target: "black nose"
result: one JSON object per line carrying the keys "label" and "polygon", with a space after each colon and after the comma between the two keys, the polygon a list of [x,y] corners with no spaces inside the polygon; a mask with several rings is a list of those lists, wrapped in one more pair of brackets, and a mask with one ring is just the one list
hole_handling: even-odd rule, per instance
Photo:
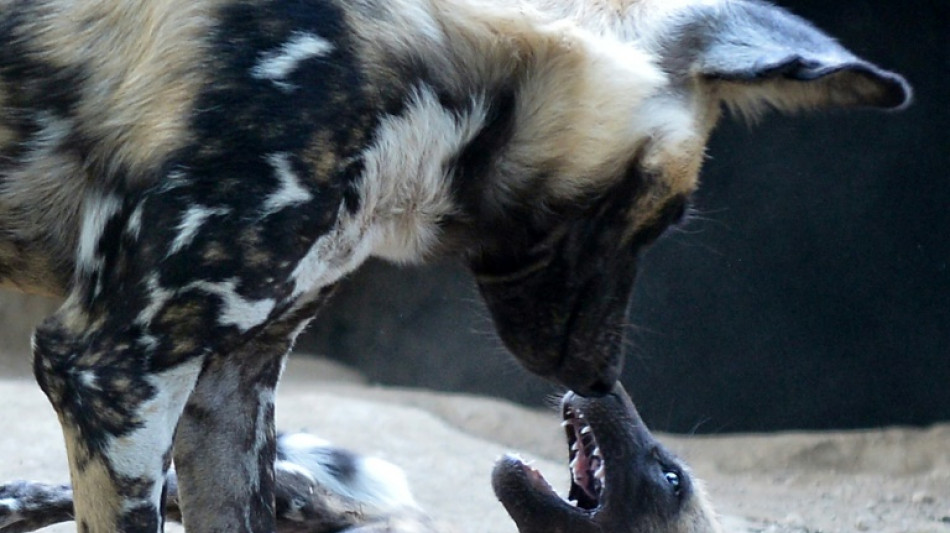
{"label": "black nose", "polygon": [[583,385],[581,385],[576,388],[572,388],[576,393],[584,397],[602,397],[610,393],[613,389],[616,381],[609,381],[599,378],[593,381]]}

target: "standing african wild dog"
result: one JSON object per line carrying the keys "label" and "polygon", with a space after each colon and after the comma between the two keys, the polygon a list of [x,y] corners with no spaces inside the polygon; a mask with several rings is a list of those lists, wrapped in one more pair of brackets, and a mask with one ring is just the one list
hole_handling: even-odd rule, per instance
{"label": "standing african wild dog", "polygon": [[80,528],[84,531],[153,531],[161,529],[162,472],[176,459],[185,523],[194,531],[269,531],[274,529],[273,395],[285,352],[338,280],[371,256],[409,263],[444,254],[462,257],[475,274],[501,337],[526,367],[588,396],[609,392],[619,372],[624,317],[638,251],[681,217],[696,181],[706,140],[724,104],[749,115],[771,106],[784,110],[838,106],[901,107],[910,96],[904,80],[855,57],[806,23],[774,7],[745,0],[92,0],[0,0],[0,285],[67,297],[63,306],[34,332],[34,374],[62,420]]}

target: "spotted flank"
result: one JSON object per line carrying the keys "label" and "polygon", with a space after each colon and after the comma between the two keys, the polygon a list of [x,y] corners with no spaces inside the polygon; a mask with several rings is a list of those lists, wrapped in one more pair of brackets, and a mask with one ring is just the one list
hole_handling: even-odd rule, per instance
{"label": "spotted flank", "polygon": [[[340,282],[371,257],[409,265],[443,257],[461,261],[473,274],[502,341],[527,369],[585,396],[603,396],[612,390],[621,369],[627,306],[640,253],[687,213],[710,134],[726,108],[742,116],[832,107],[904,108],[911,90],[902,77],[859,58],[804,20],[759,0],[342,0],[0,0],[0,286],[62,298],[63,306],[34,332],[34,374],[62,422],[67,445],[78,528],[89,532],[160,531],[162,482],[174,458],[185,524],[202,531],[274,531],[277,445],[273,424],[274,392],[287,350]],[[578,430],[575,474],[577,502],[591,505],[601,497],[600,461]],[[208,463],[226,471],[220,479],[207,475]]]}

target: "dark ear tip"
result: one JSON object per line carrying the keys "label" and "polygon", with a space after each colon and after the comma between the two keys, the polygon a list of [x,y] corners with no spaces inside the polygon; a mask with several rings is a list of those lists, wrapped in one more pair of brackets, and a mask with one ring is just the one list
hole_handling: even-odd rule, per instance
{"label": "dark ear tip", "polygon": [[911,105],[913,101],[913,90],[909,83],[903,77],[888,72],[885,77],[880,79],[885,88],[880,99],[876,104],[881,108],[894,111],[899,111],[905,109]]}
{"label": "dark ear tip", "polygon": [[904,109],[911,104],[913,97],[913,91],[906,79],[895,73],[881,69],[872,64],[863,62],[852,64],[846,64],[835,70],[847,70],[863,77],[872,82],[876,89],[872,94],[866,94],[857,104],[895,111]]}

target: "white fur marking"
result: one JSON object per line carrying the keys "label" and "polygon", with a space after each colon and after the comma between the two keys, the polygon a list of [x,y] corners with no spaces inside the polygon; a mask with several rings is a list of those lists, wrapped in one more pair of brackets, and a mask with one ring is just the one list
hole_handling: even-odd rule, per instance
{"label": "white fur marking", "polygon": [[303,467],[316,482],[329,490],[362,503],[367,514],[374,513],[382,514],[403,508],[417,508],[404,473],[399,467],[381,459],[354,455],[356,473],[344,483],[332,473],[333,449],[328,442],[308,434],[283,435],[278,441],[278,447],[286,460],[278,462],[278,468],[284,467],[289,470],[297,470],[293,467],[287,468],[285,463],[290,463],[299,467]]}
{"label": "white fur marking", "polygon": [[100,390],[97,380],[97,376],[94,371],[88,370],[78,372],[78,377],[81,384],[86,388],[96,390]]}
{"label": "white fur marking", "polygon": [[427,251],[438,239],[438,223],[454,210],[447,171],[452,158],[477,135],[486,119],[486,107],[481,99],[473,98],[471,112],[460,115],[446,110],[429,87],[421,87],[413,94],[405,112],[400,117],[385,117],[375,135],[376,142],[364,153],[365,171],[361,185],[364,204],[374,217],[373,221],[380,237],[374,249],[374,255],[398,262],[415,262],[423,259]]}
{"label": "white fur marking", "polygon": [[202,206],[195,206],[188,209],[182,217],[182,219],[178,227],[179,233],[174,240],[167,255],[170,256],[176,253],[191,243],[199,230],[209,216],[222,216],[229,213],[231,209],[223,208],[209,208]]}
{"label": "white fur marking", "polygon": [[[283,460],[277,460],[275,463],[275,471],[282,472],[292,473],[305,479],[311,486],[311,494],[312,492],[312,486],[317,484],[310,472],[304,468],[291,462]],[[288,502],[289,506],[282,514],[283,517],[293,521],[303,522],[306,518],[300,510],[306,503],[295,498]]]}
{"label": "white fur marking", "polygon": [[333,230],[316,241],[293,270],[290,277],[296,284],[291,298],[297,298],[332,283],[353,270],[368,257],[372,249],[372,244],[367,237],[368,227],[347,214],[345,207],[341,206],[338,211],[339,222]]}
{"label": "white fur marking", "polygon": [[126,228],[126,233],[134,239],[138,239],[141,230],[143,210],[142,204],[139,204],[129,218]]}
{"label": "white fur marking", "polygon": [[281,89],[288,92],[297,88],[293,85],[284,81],[298,66],[303,61],[309,59],[326,55],[332,51],[334,47],[330,42],[312,33],[297,32],[292,35],[290,40],[274,51],[266,52],[261,55],[258,62],[251,71],[251,75],[257,79],[266,79],[270,80]]}
{"label": "white fur marking", "polygon": [[439,222],[454,211],[449,183],[446,174],[450,162],[463,146],[476,136],[485,120],[485,105],[479,100],[472,100],[472,112],[460,116],[445,109],[431,89],[422,87],[414,92],[405,112],[401,116],[384,118],[374,137],[377,141],[364,152],[365,171],[360,181],[360,211],[353,216],[341,206],[336,227],[314,243],[292,272],[291,277],[295,284],[293,298],[298,297],[330,284],[352,271],[371,254],[394,261],[409,262],[421,260],[438,238]]}
{"label": "white fur marking", "polygon": [[652,143],[676,147],[684,143],[695,142],[701,131],[695,120],[695,112],[690,107],[688,102],[681,101],[674,97],[668,97],[660,95],[649,98],[636,110],[636,114],[630,122],[636,137],[650,139]]}
{"label": "white fur marking", "polygon": [[[257,413],[254,423],[254,448],[248,453],[244,454],[244,472],[250,475],[250,490],[257,490],[260,485],[260,480],[256,473],[260,471],[259,459],[261,452],[266,445],[269,432],[266,425],[262,425],[268,412],[271,411],[275,401],[275,392],[273,388],[263,389],[258,391]],[[244,519],[249,521],[250,517],[246,515]]]}
{"label": "white fur marking", "polygon": [[307,433],[284,434],[278,439],[283,450],[303,452],[309,449],[315,448],[330,447],[331,443],[326,440]]}
{"label": "white fur marking", "polygon": [[[202,358],[195,358],[190,361],[179,365],[168,371],[150,376],[148,380],[155,387],[156,395],[139,406],[139,413],[143,415],[143,425],[126,436],[112,439],[108,446],[106,454],[113,472],[118,475],[134,479],[139,478],[146,478],[154,481],[151,497],[153,501],[159,501],[163,483],[160,475],[163,467],[163,458],[172,442],[175,429],[185,403],[194,386],[203,363]],[[132,505],[136,502],[125,502]]]}
{"label": "white fur marking", "polygon": [[234,325],[244,332],[265,322],[276,305],[276,301],[271,298],[254,301],[248,300],[239,295],[236,291],[237,282],[233,279],[222,282],[196,282],[188,285],[187,288],[201,290],[219,296],[222,300],[222,311],[218,322],[223,325]]}
{"label": "white fur marking", "polygon": [[287,207],[308,202],[312,199],[311,193],[301,186],[297,176],[292,169],[288,153],[276,153],[268,156],[268,161],[274,168],[280,183],[278,190],[272,194],[265,200],[263,208],[265,215],[273,214]]}
{"label": "white fur marking", "polygon": [[5,498],[0,500],[0,512],[2,512],[3,519],[0,519],[0,529],[16,523],[23,518],[20,514],[21,506],[19,501],[14,498]]}
{"label": "white fur marking", "polygon": [[87,274],[95,271],[101,265],[101,258],[96,257],[98,244],[109,220],[121,210],[122,202],[118,196],[112,195],[103,196],[97,195],[89,195],[83,205],[83,211],[78,250],[77,265],[80,271]]}
{"label": "white fur marking", "polygon": [[173,295],[173,291],[165,289],[159,285],[157,274],[149,277],[146,282],[149,300],[149,304],[141,311],[136,319],[136,323],[147,326],[161,309]]}

